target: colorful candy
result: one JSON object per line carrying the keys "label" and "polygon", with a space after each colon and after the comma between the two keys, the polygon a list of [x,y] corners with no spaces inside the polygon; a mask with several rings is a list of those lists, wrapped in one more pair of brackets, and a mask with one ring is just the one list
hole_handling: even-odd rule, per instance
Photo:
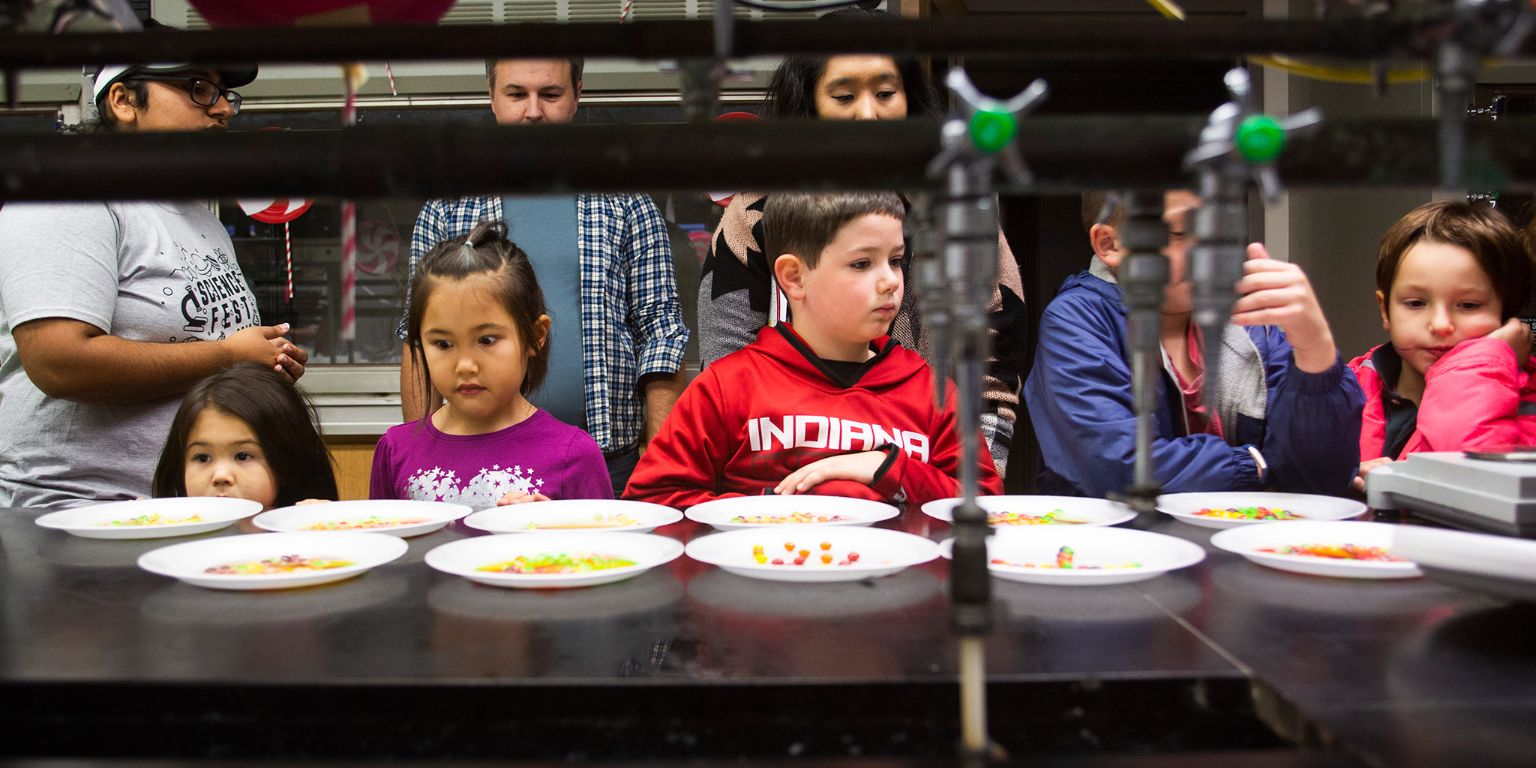
{"label": "colorful candy", "polygon": [[[812,554],[812,549],[797,547],[795,542],[784,542],[784,550],[794,555],[791,559],[775,558],[770,561],[766,554],[764,545],[754,545],[752,551],[754,561],[759,564],[803,566],[809,562]],[[820,564],[826,566],[847,566],[858,562],[861,556],[856,552],[849,552],[840,562],[834,553],[830,542],[821,542],[818,546]]]}
{"label": "colorful candy", "polygon": [[283,556],[255,561],[240,562],[218,565],[207,568],[203,573],[219,575],[259,575],[286,574],[304,571],[319,571],[351,566],[355,562],[331,558],[313,558],[296,555],[283,555]]}
{"label": "colorful candy", "polygon": [[1351,544],[1308,544],[1304,545],[1285,545],[1277,547],[1259,549],[1258,551],[1267,553],[1325,558],[1329,559],[1384,562],[1406,562],[1405,559],[1392,556],[1386,548],[1373,546],[1363,546]]}
{"label": "colorful candy", "polygon": [[1193,514],[1197,516],[1235,520],[1260,521],[1269,520],[1274,521],[1303,519],[1302,516],[1281,508],[1269,508],[1261,506],[1253,507],[1232,507],[1223,509],[1211,508],[1203,508]]}
{"label": "colorful candy", "polygon": [[636,562],[612,555],[585,553],[576,554],[564,553],[542,553],[531,555],[521,555],[510,560],[482,566],[476,570],[489,572],[520,574],[577,574],[633,566]]}
{"label": "colorful candy", "polygon": [[159,513],[152,513],[131,518],[97,523],[98,527],[134,527],[161,526],[203,522],[201,516],[196,514],[183,518],[163,518]]}
{"label": "colorful candy", "polygon": [[1063,519],[1057,516],[1064,511],[1057,509],[1043,515],[1034,515],[1026,513],[1012,512],[988,512],[987,517],[987,523],[992,526],[1034,525],[1060,524],[1065,525],[1083,524],[1083,521]]}
{"label": "colorful candy", "polygon": [[1133,568],[1138,568],[1142,565],[1137,562],[1128,562],[1119,564],[1103,565],[1087,565],[1077,564],[1075,560],[1075,551],[1069,546],[1063,546],[1058,550],[1055,562],[1051,563],[1012,562],[1002,558],[994,558],[990,560],[991,564],[1009,567],[1039,569],[1082,570],[1091,570]]}
{"label": "colorful candy", "polygon": [[793,524],[828,523],[846,522],[850,519],[841,515],[814,515],[810,513],[794,512],[787,516],[781,515],[737,515],[728,521],[733,524],[760,525]]}
{"label": "colorful candy", "polygon": [[363,519],[352,521],[343,520],[318,522],[302,529],[308,531],[328,531],[377,529],[420,524],[430,522],[425,518],[381,518],[375,515]]}
{"label": "colorful candy", "polygon": [[528,529],[551,530],[596,529],[634,526],[639,523],[636,519],[624,513],[606,514],[599,513],[589,522],[542,523],[532,522],[528,525]]}

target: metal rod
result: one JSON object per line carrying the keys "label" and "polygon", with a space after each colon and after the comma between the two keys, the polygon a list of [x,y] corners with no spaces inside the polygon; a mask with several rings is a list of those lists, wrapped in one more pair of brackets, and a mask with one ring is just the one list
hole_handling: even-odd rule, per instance
{"label": "metal rod", "polygon": [[[953,511],[954,535],[950,568],[951,624],[960,641],[961,669],[962,758],[969,764],[979,764],[988,754],[985,688],[986,673],[982,640],[991,628],[991,588],[986,539],[990,533],[984,510],[978,505],[981,453],[981,399],[985,363],[991,350],[986,305],[996,281],[998,214],[995,189],[1000,147],[977,143],[968,127],[977,114],[1006,117],[1015,122],[1038,98],[1004,108],[982,96],[962,69],[955,69],[945,79],[955,107],[940,136],[942,149],[927,166],[931,178],[944,184],[938,206],[940,270],[924,270],[931,279],[937,273],[943,284],[924,287],[940,295],[948,310],[934,316],[939,323],[929,328],[934,340],[954,369],[956,433],[962,450],[957,480],[961,499]],[[1017,169],[1018,156],[1011,155]]]}
{"label": "metal rod", "polygon": [[1440,79],[1439,85],[1441,117],[1440,121],[1439,146],[1441,150],[1441,184],[1446,188],[1462,187],[1462,170],[1464,162],[1464,138],[1467,122],[1467,105],[1472,93],[1478,59],[1461,45],[1453,41],[1442,45],[1438,53],[1437,68]]}
{"label": "metal rod", "polygon": [[985,674],[985,637],[978,635],[965,635],[958,638],[959,652],[959,667],[961,690],[961,743],[965,754],[979,757],[987,754],[989,747],[987,732]]}
{"label": "metal rod", "polygon": [[[1002,19],[986,16],[881,22],[784,20],[736,23],[729,50],[737,57],[863,53],[1061,58],[1226,60],[1252,53],[1285,53],[1368,59],[1398,56],[1429,58],[1442,16],[1431,10],[1372,19],[1308,20],[1195,20],[1173,25],[1142,18],[1104,19]],[[465,60],[498,57],[604,57],[649,60],[713,57],[717,51],[710,20],[619,23],[528,23],[510,24],[239,28],[188,32],[163,31],[56,35],[0,32],[0,67],[68,67],[97,64],[172,61],[291,63],[345,62],[363,60]],[[1522,52],[1536,50],[1529,42]]]}
{"label": "metal rod", "polygon": [[[693,125],[586,126],[511,126],[451,125],[358,127],[339,131],[0,137],[0,200],[183,199],[261,195],[294,195],[369,198],[504,193],[734,188],[767,190],[797,188],[932,189],[923,170],[939,149],[937,122],[916,120],[898,122],[772,121]],[[1021,123],[1018,140],[1034,174],[1033,192],[1074,192],[1085,189],[1163,188],[1191,185],[1181,163],[1201,124],[1196,118],[1040,118]],[[1437,124],[1430,120],[1333,122],[1293,142],[1277,165],[1291,187],[1434,187],[1439,181]],[[1510,119],[1469,125],[1465,177],[1472,188],[1505,191],[1536,190],[1536,120]]]}
{"label": "metal rod", "polygon": [[1126,501],[1145,522],[1156,513],[1156,499],[1161,487],[1157,478],[1153,446],[1156,435],[1157,384],[1163,375],[1161,347],[1161,310],[1170,273],[1169,259],[1161,252],[1168,242],[1168,230],[1163,220],[1164,193],[1155,191],[1134,191],[1126,196],[1125,217],[1119,231],[1121,243],[1128,252],[1117,274],[1128,307],[1133,400],[1136,417],[1135,451],[1132,486],[1125,491]]}

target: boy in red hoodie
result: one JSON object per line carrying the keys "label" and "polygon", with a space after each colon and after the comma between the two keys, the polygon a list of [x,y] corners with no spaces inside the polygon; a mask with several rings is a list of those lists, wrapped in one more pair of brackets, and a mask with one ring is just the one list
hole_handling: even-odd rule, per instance
{"label": "boy in red hoodie", "polygon": [[1516,317],[1531,291],[1532,260],[1520,236],[1500,212],[1457,201],[1439,201],[1420,206],[1395,223],[1383,237],[1378,258],[1376,295],[1390,342],[1376,347],[1351,362],[1366,397],[1360,440],[1361,467],[1355,485],[1363,489],[1365,475],[1377,466],[1420,451],[1504,450],[1536,441],[1536,381],[1530,329]]}
{"label": "boy in red hoodie", "polygon": [[[952,384],[943,410],[936,406],[932,371],[920,356],[893,341],[886,333],[901,303],[906,256],[902,227],[905,209],[898,195],[886,193],[781,193],[769,198],[762,225],[776,280],[791,304],[794,321],[760,329],[753,344],[710,365],[690,385],[644,453],[623,496],[681,508],[720,498],[771,493],[836,495],[913,505],[958,495],[959,445]],[[981,492],[995,494],[1003,490],[984,441],[978,442],[978,464]]]}

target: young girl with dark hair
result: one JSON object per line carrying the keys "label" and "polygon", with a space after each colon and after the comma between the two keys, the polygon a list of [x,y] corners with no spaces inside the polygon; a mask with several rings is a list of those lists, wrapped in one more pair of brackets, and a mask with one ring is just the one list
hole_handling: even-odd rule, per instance
{"label": "young girl with dark hair", "polygon": [[174,418],[153,479],[152,490],[155,497],[224,496],[258,501],[266,508],[290,506],[304,500],[336,500],[338,492],[330,454],[315,427],[312,408],[300,392],[279,374],[257,363],[244,363],[207,377],[188,392]]}
{"label": "young girl with dark hair", "polygon": [[601,451],[587,432],[562,422],[528,402],[527,395],[539,387],[548,369],[550,325],[544,298],[527,255],[506,237],[505,225],[500,221],[481,223],[466,236],[445,241],[428,253],[418,266],[410,294],[406,340],[417,371],[423,371],[421,390],[442,392],[445,403],[434,412],[429,404],[419,419],[390,429],[377,445],[370,484],[370,498],[456,502],[477,508],[550,499],[613,498],[612,488]]}

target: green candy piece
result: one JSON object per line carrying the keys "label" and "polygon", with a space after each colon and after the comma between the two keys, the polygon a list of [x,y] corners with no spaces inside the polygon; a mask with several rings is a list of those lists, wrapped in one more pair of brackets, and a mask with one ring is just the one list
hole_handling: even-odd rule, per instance
{"label": "green candy piece", "polygon": [[985,153],[991,154],[1004,150],[1017,134],[1017,121],[1011,113],[998,110],[979,110],[971,116],[968,127],[969,135],[975,147]]}
{"label": "green candy piece", "polygon": [[1254,163],[1268,163],[1277,158],[1284,149],[1286,141],[1285,131],[1278,121],[1270,115],[1256,114],[1244,118],[1238,127],[1235,138],[1235,144],[1240,154],[1247,160]]}

